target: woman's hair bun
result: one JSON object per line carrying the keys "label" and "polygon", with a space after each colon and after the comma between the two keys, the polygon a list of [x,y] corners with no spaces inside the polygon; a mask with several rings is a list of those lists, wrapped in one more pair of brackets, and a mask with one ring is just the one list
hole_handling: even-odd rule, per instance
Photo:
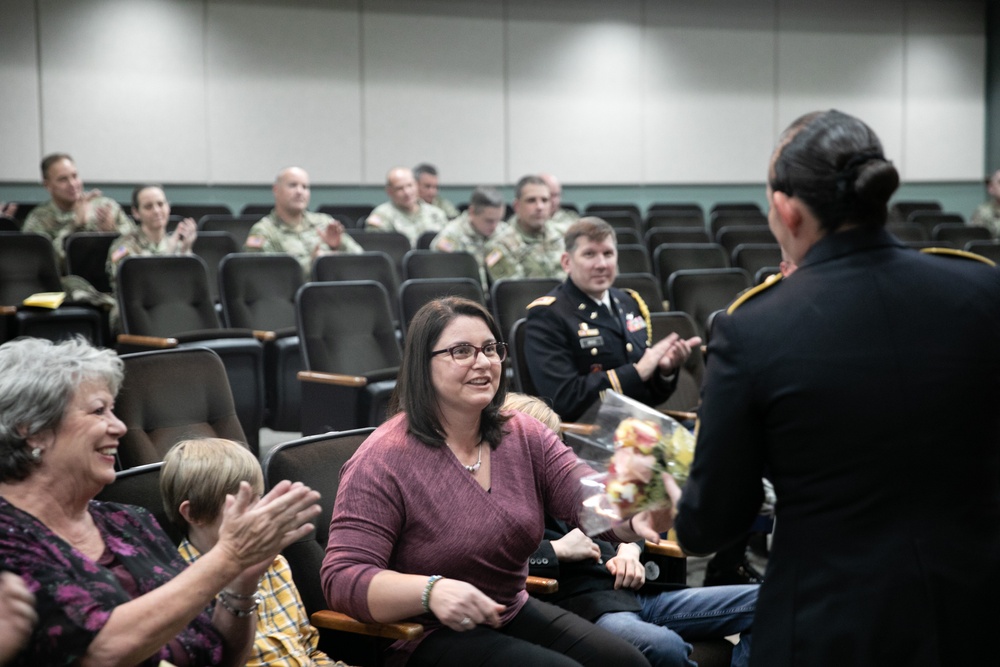
{"label": "woman's hair bun", "polygon": [[885,206],[892,195],[899,186],[899,176],[898,172],[892,163],[882,158],[874,158],[859,167],[854,185],[854,190],[859,203],[864,206]]}

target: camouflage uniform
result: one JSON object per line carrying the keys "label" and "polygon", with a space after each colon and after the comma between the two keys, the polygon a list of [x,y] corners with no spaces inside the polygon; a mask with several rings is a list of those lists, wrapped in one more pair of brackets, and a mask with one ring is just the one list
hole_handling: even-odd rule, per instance
{"label": "camouflage uniform", "polygon": [[485,247],[489,240],[506,231],[509,226],[504,221],[499,224],[492,237],[488,238],[483,236],[473,228],[469,221],[467,212],[462,212],[457,218],[449,222],[439,234],[435,237],[430,246],[431,250],[442,252],[467,252],[473,255],[476,259],[480,269],[480,276],[484,290],[488,290],[488,279],[485,264]]}
{"label": "camouflage uniform", "polygon": [[980,205],[973,214],[970,224],[973,225],[985,227],[990,230],[994,238],[1000,236],[1000,205],[991,200]]}
{"label": "camouflage uniform", "polygon": [[90,201],[89,215],[82,226],[76,226],[74,209],[64,212],[51,200],[32,209],[25,220],[23,231],[42,235],[50,239],[55,247],[58,259],[63,262],[65,237],[77,231],[98,231],[96,213],[102,206],[110,206],[112,218],[119,233],[126,234],[136,229],[136,225],[124,212],[118,203],[104,196],[96,197]]}
{"label": "camouflage uniform", "polygon": [[504,232],[494,234],[486,246],[485,263],[493,281],[503,278],[551,278],[564,279],[566,275],[561,266],[561,256],[564,251],[563,234],[553,228],[548,221],[538,235],[530,236],[524,233],[515,220]]}
{"label": "camouflage uniform", "polygon": [[[276,211],[272,209],[270,213],[252,226],[243,249],[248,252],[282,252],[292,256],[301,264],[306,280],[310,278],[313,259],[312,254],[315,247],[323,242],[318,231],[334,220],[330,215],[304,211],[302,223],[298,229],[294,229],[277,215]],[[340,248],[324,250],[351,254],[363,253],[362,247],[344,231],[341,236]]]}
{"label": "camouflage uniform", "polygon": [[561,209],[557,211],[549,221],[548,224],[554,227],[559,233],[564,234],[571,225],[580,219],[579,214],[569,209]]}
{"label": "camouflage uniform", "polygon": [[449,200],[438,195],[437,195],[430,204],[440,209],[445,213],[446,217],[450,220],[457,218],[459,216],[460,212],[454,204]]}
{"label": "camouflage uniform", "polygon": [[423,201],[418,199],[419,208],[415,214],[409,215],[400,210],[391,202],[386,202],[376,207],[368,217],[365,223],[365,230],[388,232],[399,232],[406,236],[415,247],[420,236],[425,232],[432,231],[439,232],[447,223],[447,217],[442,210]]}

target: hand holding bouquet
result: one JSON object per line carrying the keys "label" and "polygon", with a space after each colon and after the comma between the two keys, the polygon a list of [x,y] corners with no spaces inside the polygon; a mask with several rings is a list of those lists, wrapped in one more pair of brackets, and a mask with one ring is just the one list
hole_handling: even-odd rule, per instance
{"label": "hand holding bouquet", "polygon": [[594,418],[595,434],[587,444],[608,455],[603,461],[588,461],[593,468],[607,472],[597,478],[590,478],[585,481],[589,495],[584,502],[585,511],[583,520],[585,531],[591,535],[602,532],[646,510],[668,508],[671,501],[664,484],[663,473],[669,473],[681,485],[686,480],[693,457],[694,436],[672,418],[627,397],[608,391]]}

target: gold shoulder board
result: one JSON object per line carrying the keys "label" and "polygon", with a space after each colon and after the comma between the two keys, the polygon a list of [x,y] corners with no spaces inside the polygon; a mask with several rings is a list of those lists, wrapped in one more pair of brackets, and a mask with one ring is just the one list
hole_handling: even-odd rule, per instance
{"label": "gold shoulder board", "polygon": [[764,282],[746,291],[734,300],[727,310],[727,314],[732,314],[737,308],[750,299],[781,281],[783,276],[778,272],[767,277]]}
{"label": "gold shoulder board", "polygon": [[526,305],[526,309],[530,309],[536,306],[546,306],[550,305],[556,301],[556,297],[550,296],[543,296],[536,299],[527,306]]}
{"label": "gold shoulder board", "polygon": [[996,263],[988,258],[978,254],[966,251],[949,248],[935,247],[922,248],[920,252],[927,254],[956,257],[978,261],[986,264],[992,267],[996,267]]}

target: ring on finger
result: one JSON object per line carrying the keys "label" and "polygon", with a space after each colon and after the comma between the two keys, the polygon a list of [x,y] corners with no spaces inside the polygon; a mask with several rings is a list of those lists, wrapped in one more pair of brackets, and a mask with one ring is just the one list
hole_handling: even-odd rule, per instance
{"label": "ring on finger", "polygon": [[460,622],[460,624],[464,627],[471,627],[473,624],[472,620],[468,617],[464,617]]}

